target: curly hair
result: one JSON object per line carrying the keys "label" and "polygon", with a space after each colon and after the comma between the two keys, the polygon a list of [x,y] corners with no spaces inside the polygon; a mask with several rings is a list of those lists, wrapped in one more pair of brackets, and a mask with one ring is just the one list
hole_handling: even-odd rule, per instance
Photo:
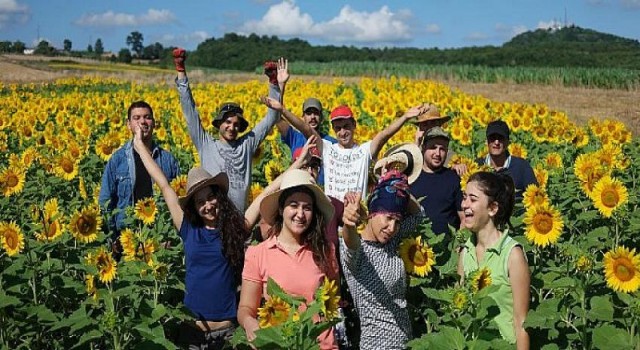
{"label": "curly hair", "polygon": [[514,209],[515,197],[515,188],[513,180],[509,175],[503,174],[498,174],[491,172],[480,171],[470,176],[468,183],[474,182],[478,183],[482,191],[489,199],[489,203],[494,201],[498,203],[498,210],[493,220],[496,227],[501,228],[505,225],[511,228],[510,218]]}
{"label": "curly hair", "polygon": [[283,227],[283,223],[284,219],[281,213],[283,211],[286,199],[296,193],[304,193],[310,196],[313,202],[313,214],[311,222],[302,237],[303,243],[308,245],[312,252],[314,261],[321,271],[331,278],[335,278],[334,273],[337,267],[335,260],[330,258],[330,254],[329,243],[325,235],[326,227],[325,219],[319,208],[313,191],[303,186],[296,186],[298,187],[289,188],[283,191],[279,197],[278,202],[278,212],[274,224],[268,232],[268,236],[279,235]]}
{"label": "curly hair", "polygon": [[[211,188],[214,195],[217,200],[218,212],[222,214],[217,217],[216,228],[220,231],[222,243],[222,249],[224,257],[228,260],[234,271],[237,282],[241,281],[241,276],[244,264],[245,246],[245,240],[250,236],[250,231],[246,228],[244,215],[239,211],[229,198],[218,186],[212,185]],[[195,226],[200,227],[204,226],[204,222],[199,215],[192,196],[187,205],[188,210],[185,210],[185,214],[190,222]]]}

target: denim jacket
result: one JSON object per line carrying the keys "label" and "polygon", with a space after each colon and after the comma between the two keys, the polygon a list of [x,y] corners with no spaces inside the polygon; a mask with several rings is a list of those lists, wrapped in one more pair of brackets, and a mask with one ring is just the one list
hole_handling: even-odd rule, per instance
{"label": "denim jacket", "polygon": [[[107,224],[109,230],[114,240],[124,227],[125,208],[135,205],[133,196],[136,179],[135,165],[132,142],[129,141],[114,153],[109,160],[105,168],[102,178],[102,182],[99,197],[99,203],[101,208],[107,213],[112,211],[116,208],[120,210],[112,216]],[[152,157],[162,170],[169,182],[179,175],[179,164],[172,154],[158,146],[155,143],[152,147]]]}

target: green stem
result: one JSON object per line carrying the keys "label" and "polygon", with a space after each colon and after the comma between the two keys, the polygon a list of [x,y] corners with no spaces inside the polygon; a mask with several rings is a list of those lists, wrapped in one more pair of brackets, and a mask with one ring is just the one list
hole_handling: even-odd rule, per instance
{"label": "green stem", "polygon": [[582,340],[583,348],[585,349],[589,349],[588,342],[587,322],[586,299],[585,295],[584,288],[580,291],[580,301],[582,313],[582,333],[580,336]]}
{"label": "green stem", "polygon": [[37,272],[38,272],[36,267],[32,256],[33,252],[29,249],[29,245],[28,240],[25,240],[26,250],[28,253],[26,254],[29,262],[29,266],[33,269],[33,274],[30,279],[29,283],[31,286],[32,293],[34,305],[38,305],[37,292],[37,286],[36,282]]}

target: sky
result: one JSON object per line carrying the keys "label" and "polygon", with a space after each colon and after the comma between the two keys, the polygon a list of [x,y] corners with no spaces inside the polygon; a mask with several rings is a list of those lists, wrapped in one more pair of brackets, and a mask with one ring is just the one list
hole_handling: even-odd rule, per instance
{"label": "sky", "polygon": [[354,0],[345,2],[328,0],[170,0],[145,1],[141,0],[0,0],[0,40],[21,41],[31,48],[41,40],[46,40],[55,47],[62,49],[64,39],[70,39],[74,50],[84,50],[100,38],[106,51],[117,52],[126,46],[126,37],[133,31],[142,32],[145,46],[158,42],[165,46],[177,46],[192,50],[200,43],[209,38],[220,38],[226,33],[274,35],[282,39],[300,38],[314,45],[343,45],[361,47],[385,47],[450,48],[491,45],[498,46],[524,31],[568,25],[575,25],[640,41],[640,0],[409,0],[403,1],[381,0]]}

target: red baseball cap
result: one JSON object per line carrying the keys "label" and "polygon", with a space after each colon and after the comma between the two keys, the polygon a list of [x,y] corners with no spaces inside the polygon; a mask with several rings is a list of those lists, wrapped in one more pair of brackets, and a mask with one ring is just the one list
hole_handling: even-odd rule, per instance
{"label": "red baseball cap", "polygon": [[[314,157],[320,159],[318,160],[322,160],[322,158],[317,148],[315,147],[313,147],[309,149],[309,153],[311,157]],[[294,161],[297,160],[301,153],[302,153],[303,147],[299,147],[293,152],[292,156],[292,160]]]}
{"label": "red baseball cap", "polygon": [[337,107],[331,112],[330,116],[330,120],[332,121],[342,119],[350,119],[348,118],[354,119],[352,110],[347,106],[346,105],[342,105]]}

